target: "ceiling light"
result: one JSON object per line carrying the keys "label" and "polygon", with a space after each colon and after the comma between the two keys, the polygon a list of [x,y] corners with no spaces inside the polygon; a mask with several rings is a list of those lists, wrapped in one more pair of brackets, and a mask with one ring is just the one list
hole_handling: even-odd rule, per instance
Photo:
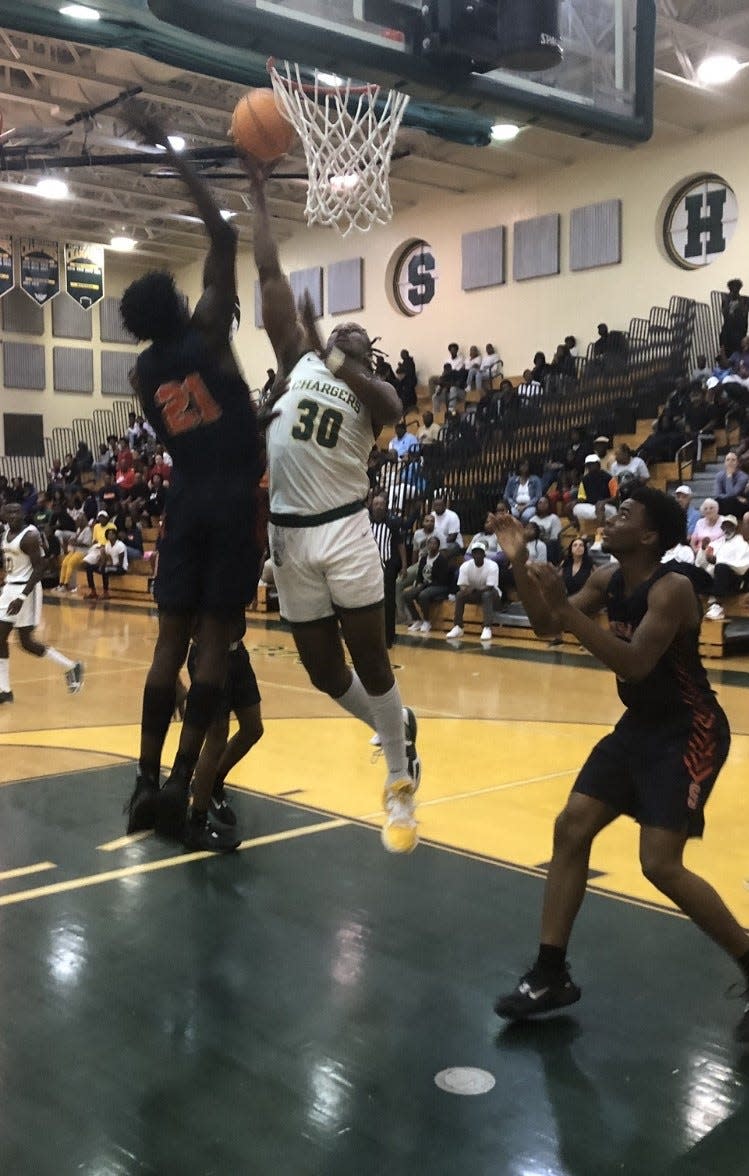
{"label": "ceiling light", "polygon": [[228,209],[221,209],[220,211],[221,217],[226,221],[233,219],[238,213]]}
{"label": "ceiling light", "polygon": [[59,10],[61,14],[70,18],[85,21],[98,21],[100,18],[100,12],[94,8],[78,4],[73,3],[62,6]]}
{"label": "ceiling light", "polygon": [[351,190],[357,186],[359,182],[359,176],[354,173],[345,173],[347,174],[332,175],[330,178],[330,186],[336,191],[344,191]]}
{"label": "ceiling light", "polygon": [[113,235],[110,241],[110,248],[119,252],[129,252],[133,250],[138,243],[135,239],[125,235]]}
{"label": "ceiling light", "polygon": [[725,84],[732,80],[742,67],[737,59],[729,55],[715,54],[704,58],[697,69],[697,79],[705,86]]}
{"label": "ceiling light", "polygon": [[341,85],[343,81],[342,77],[334,73],[322,72],[317,72],[317,80],[324,86],[336,87]]}
{"label": "ceiling light", "polygon": [[170,135],[167,136],[169,144],[175,152],[179,153],[185,150],[186,140],[181,135]]}
{"label": "ceiling light", "polygon": [[516,124],[512,123],[497,123],[491,127],[491,137],[493,141],[502,142],[508,142],[516,138],[520,131],[520,127]]}
{"label": "ceiling light", "polygon": [[48,176],[40,179],[37,183],[35,191],[41,196],[47,199],[54,200],[66,199],[69,194],[68,186],[63,180],[53,177]]}

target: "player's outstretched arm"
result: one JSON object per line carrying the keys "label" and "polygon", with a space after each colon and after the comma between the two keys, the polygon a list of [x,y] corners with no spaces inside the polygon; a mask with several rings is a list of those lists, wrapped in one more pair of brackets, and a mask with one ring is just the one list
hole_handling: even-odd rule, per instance
{"label": "player's outstretched arm", "polygon": [[522,524],[511,515],[495,515],[490,512],[487,518],[487,525],[496,534],[499,545],[511,564],[517,591],[533,628],[538,636],[553,636],[559,633],[559,625],[535,581],[529,575],[528,554]]}

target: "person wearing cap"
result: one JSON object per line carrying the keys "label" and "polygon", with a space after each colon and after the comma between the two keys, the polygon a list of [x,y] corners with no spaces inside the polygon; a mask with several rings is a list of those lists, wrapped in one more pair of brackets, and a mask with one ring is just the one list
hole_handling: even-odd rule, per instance
{"label": "person wearing cap", "polygon": [[94,562],[85,557],[83,561],[86,567],[86,574],[89,591],[84,599],[91,600],[98,600],[94,580],[94,575],[97,571],[101,576],[103,585],[102,598],[109,599],[109,580],[111,576],[123,575],[128,569],[128,558],[125,544],[119,539],[116,526],[110,522],[105,528],[105,540],[103,548],[97,549],[98,559]]}
{"label": "person wearing cap", "polygon": [[749,568],[749,544],[738,531],[738,519],[732,515],[726,515],[721,521],[722,536],[697,552],[696,565],[705,569],[713,578],[713,594],[709,599],[706,614],[707,620],[724,620],[725,613],[720,601],[741,591]]}
{"label": "person wearing cap", "polygon": [[499,567],[494,561],[486,559],[487,545],[482,539],[474,539],[470,548],[471,559],[461,564],[458,575],[458,589],[455,600],[454,625],[446,635],[447,639],[457,639],[464,635],[463,622],[464,608],[467,603],[481,604],[483,624],[480,641],[490,641],[493,635],[492,628],[494,610],[501,600],[499,592]]}
{"label": "person wearing cap", "polygon": [[697,523],[700,517],[700,512],[693,504],[693,497],[691,488],[687,484],[682,484],[676,488],[674,494],[677,501],[686,514],[687,538],[691,539],[692,534]]}
{"label": "person wearing cap", "polygon": [[614,450],[611,445],[610,438],[604,435],[600,435],[593,440],[593,450],[599,457],[602,469],[609,472],[615,458]]}
{"label": "person wearing cap", "polygon": [[614,503],[618,489],[616,479],[602,469],[600,459],[597,453],[589,453],[585,460],[585,472],[580,484],[576,503],[573,508],[573,514],[578,523],[597,518],[602,508],[607,518],[616,514],[616,507]]}
{"label": "person wearing cap", "polygon": [[106,542],[106,530],[110,520],[110,516],[106,510],[100,510],[97,514],[92,530],[93,538],[93,543],[103,548]]}

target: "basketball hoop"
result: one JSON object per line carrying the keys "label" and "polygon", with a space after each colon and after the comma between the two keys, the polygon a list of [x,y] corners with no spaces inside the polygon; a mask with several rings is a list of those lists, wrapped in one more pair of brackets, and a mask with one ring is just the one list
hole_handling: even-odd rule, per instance
{"label": "basketball hoop", "polygon": [[393,216],[389,187],[389,169],[396,135],[409,99],[409,95],[395,91],[383,92],[377,84],[354,85],[349,79],[338,86],[323,85],[316,70],[314,83],[303,83],[298,66],[287,62],[279,63],[280,71],[272,59],[267,64],[279,108],[293,125],[303,144],[309,179],[305,216],[308,223],[335,227],[344,237],[353,228],[367,232],[374,224],[387,224]]}

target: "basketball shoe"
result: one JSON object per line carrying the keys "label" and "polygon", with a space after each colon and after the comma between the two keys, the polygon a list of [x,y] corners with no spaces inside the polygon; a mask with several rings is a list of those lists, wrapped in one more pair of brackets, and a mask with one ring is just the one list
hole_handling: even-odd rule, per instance
{"label": "basketball shoe", "polygon": [[219,827],[213,824],[205,816],[201,818],[191,815],[184,824],[183,837],[183,844],[188,851],[206,851],[218,853],[227,853],[236,850],[241,843],[241,838],[235,828],[225,826]]}
{"label": "basketball shoe", "polygon": [[498,998],[494,1006],[496,1014],[505,1019],[519,1020],[560,1009],[575,1003],[581,998],[581,990],[572,980],[566,963],[564,969],[558,972],[550,972],[534,967],[522,977],[514,991]]}
{"label": "basketball shoe", "polygon": [[410,707],[403,707],[407,760],[407,777],[396,780],[386,785],[383,794],[383,805],[386,815],[381,837],[385,849],[393,853],[411,853],[418,843],[418,826],[415,816],[415,800],[414,795],[420,784],[421,764],[416,748],[417,723],[416,718]]}
{"label": "basketball shoe", "polygon": [[84,664],[78,661],[73,667],[65,672],[65,679],[68,691],[70,694],[78,693],[82,688],[84,681]]}
{"label": "basketball shoe", "polygon": [[154,801],[155,811],[154,827],[157,834],[165,838],[181,840],[188,810],[190,790],[190,780],[182,774],[173,771],[160,790]]}
{"label": "basketball shoe", "polygon": [[159,791],[158,782],[148,776],[138,775],[133,793],[125,808],[128,815],[127,835],[154,828],[156,798]]}
{"label": "basketball shoe", "polygon": [[220,792],[211,796],[209,807],[209,814],[212,821],[220,826],[232,828],[236,827],[237,823],[237,816],[227,800],[223,787]]}

